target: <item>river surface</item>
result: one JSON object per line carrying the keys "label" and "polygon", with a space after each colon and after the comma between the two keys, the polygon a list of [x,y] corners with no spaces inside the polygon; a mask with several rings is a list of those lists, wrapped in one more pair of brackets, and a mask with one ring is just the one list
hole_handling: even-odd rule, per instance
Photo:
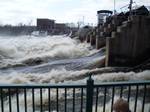
{"label": "river surface", "polygon": [[[49,36],[45,37],[23,36],[12,37],[8,36],[0,36],[0,84],[55,84],[59,83],[74,84],[81,84],[86,82],[88,76],[85,75],[87,72],[99,70],[104,64],[105,56],[105,48],[99,49],[101,50],[96,50],[87,43],[80,43],[80,41],[71,38],[64,35],[60,36]],[[146,80],[150,80],[150,70],[147,70],[137,73],[131,71],[126,73],[122,72],[114,73],[106,73],[94,75],[92,78],[98,83],[104,82],[117,81],[125,81]],[[31,102],[31,94],[28,94],[28,98],[27,100],[30,108]],[[150,104],[147,104],[146,108],[146,112],[149,112]],[[20,101],[23,103],[23,95],[20,95]],[[43,100],[47,101],[45,97],[46,92],[45,91]],[[38,105],[39,96],[38,98],[36,98],[37,101],[35,105]],[[137,105],[141,105],[140,99]],[[11,100],[15,103],[15,98]],[[7,106],[8,102],[5,102]],[[109,101],[107,105],[109,105]]]}
{"label": "river surface", "polygon": [[[76,76],[80,76],[80,75],[92,70],[95,70],[99,68],[104,64],[105,54],[105,48],[98,50],[93,49],[88,43],[81,43],[77,40],[71,38],[64,35],[60,36],[49,36],[45,37],[23,36],[12,37],[8,36],[0,36],[0,83],[55,83],[59,83],[59,79],[63,78],[63,82],[75,83],[75,82],[79,83],[76,81],[72,81]],[[149,70],[145,71],[137,74],[133,72],[123,73],[117,73],[101,74],[94,76],[95,80],[106,81],[129,80],[148,80],[150,79]],[[84,79],[79,79],[79,82],[85,82],[86,78],[82,78]],[[65,77],[69,77],[71,76],[70,80],[65,81]]]}

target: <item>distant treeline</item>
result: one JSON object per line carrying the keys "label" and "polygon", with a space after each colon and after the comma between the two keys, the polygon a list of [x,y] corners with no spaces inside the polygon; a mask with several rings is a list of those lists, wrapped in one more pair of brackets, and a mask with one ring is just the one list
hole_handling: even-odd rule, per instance
{"label": "distant treeline", "polygon": [[10,35],[14,36],[19,35],[29,35],[34,31],[36,30],[36,26],[29,26],[25,25],[17,26],[7,25],[3,25],[5,26],[0,26],[0,35]]}

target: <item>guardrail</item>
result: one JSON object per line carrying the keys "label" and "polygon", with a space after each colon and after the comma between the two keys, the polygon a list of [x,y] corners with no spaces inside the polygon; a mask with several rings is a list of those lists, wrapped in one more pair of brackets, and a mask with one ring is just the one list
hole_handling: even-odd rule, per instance
{"label": "guardrail", "polygon": [[[87,84],[81,85],[60,85],[62,84],[56,85],[43,84],[39,85],[27,85],[23,84],[15,85],[14,84],[10,85],[0,85],[0,111],[3,112],[105,112],[107,111],[112,112],[113,110],[113,105],[115,100],[119,98],[122,98],[128,101],[131,107],[132,112],[138,112],[139,110],[138,101],[140,101],[142,105],[140,109],[141,111],[139,112],[146,112],[150,110],[150,106],[146,107],[145,104],[150,103],[150,81],[121,82],[110,82],[104,83],[96,84],[95,85],[91,75],[87,81]],[[146,110],[144,109],[147,108]]]}

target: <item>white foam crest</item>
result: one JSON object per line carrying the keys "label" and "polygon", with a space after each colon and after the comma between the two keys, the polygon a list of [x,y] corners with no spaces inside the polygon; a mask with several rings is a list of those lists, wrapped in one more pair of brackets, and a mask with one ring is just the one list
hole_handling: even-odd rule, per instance
{"label": "white foam crest", "polygon": [[149,73],[150,75],[150,70],[146,70],[138,73],[132,72],[123,73],[125,72],[111,73],[109,73],[99,74],[93,77],[95,80],[96,81],[101,81],[106,82],[113,81],[111,82],[118,81],[122,81],[137,80],[150,80],[150,76]]}
{"label": "white foam crest", "polygon": [[5,75],[7,74],[0,75],[0,82],[4,84],[8,83],[9,84],[13,83],[16,84],[20,84],[24,83],[31,84],[36,83],[34,84],[49,83],[59,83],[64,82],[68,80],[72,80],[76,77],[81,75],[81,73],[83,73],[87,71],[88,70],[76,71],[68,71],[64,69],[60,69],[62,70],[52,70],[51,72],[42,74],[38,73],[40,74],[28,73],[29,74],[21,73],[13,72],[9,74]]}
{"label": "white foam crest", "polygon": [[[1,45],[0,46],[0,55],[3,55],[5,60],[3,62],[10,64],[13,62],[19,62],[24,61],[29,59],[42,58],[42,59],[47,58],[73,58],[90,55],[91,54],[97,51],[98,50],[89,50],[90,45],[86,43],[83,43],[77,42],[77,40],[72,39],[68,37],[58,36],[49,36],[41,38],[39,37],[35,37],[21,36],[23,37],[19,37],[1,38],[0,41]],[[6,60],[7,58],[7,62]],[[12,60],[14,61],[11,61]]]}
{"label": "white foam crest", "polygon": [[[23,83],[32,84],[51,83],[51,84],[62,83],[77,83],[75,84],[81,83],[85,83],[87,78],[87,73],[92,71],[92,72],[97,70],[98,69],[88,70],[89,69],[78,71],[68,71],[64,69],[60,69],[62,70],[53,70],[47,73],[39,74],[30,73],[26,74],[27,73],[23,73],[11,72],[9,75],[8,73],[0,75],[0,82],[5,84],[7,83],[9,84],[14,83],[19,84]],[[94,75],[93,78],[95,81],[96,82],[106,82],[121,81],[138,80],[150,80],[150,70],[145,70],[145,71],[138,73],[132,72],[122,73],[124,72],[114,73],[106,73]]]}

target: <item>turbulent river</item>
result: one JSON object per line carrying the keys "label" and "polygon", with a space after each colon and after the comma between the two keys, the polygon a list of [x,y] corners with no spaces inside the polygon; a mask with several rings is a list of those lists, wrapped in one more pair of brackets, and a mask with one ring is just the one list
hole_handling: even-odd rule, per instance
{"label": "turbulent river", "polygon": [[[49,36],[45,37],[23,36],[12,37],[8,36],[0,36],[0,84],[42,84],[47,83],[51,84],[62,83],[73,84],[73,83],[77,84],[81,84],[86,82],[87,77],[85,74],[89,72],[99,70],[102,65],[104,65],[105,55],[105,48],[99,49],[101,50],[96,50],[87,43],[81,43],[77,40],[63,35],[64,36]],[[114,73],[106,73],[94,75],[93,78],[96,82],[101,83],[99,82],[119,81],[150,80],[150,70],[146,70],[141,72],[137,73],[131,71],[126,73],[122,72]]]}
{"label": "turbulent river", "polygon": [[[105,49],[96,50],[92,48],[89,44],[85,43],[80,43],[78,40],[72,39],[66,36],[55,36],[39,37],[29,36],[7,37],[9,36],[2,37],[1,35],[0,40],[0,83],[55,83],[59,83],[63,82],[70,83],[74,83],[78,81],[82,83],[83,82],[84,84],[86,77],[73,81],[76,77],[88,72],[89,71],[97,70],[103,63],[104,65],[105,53]],[[104,81],[130,80],[149,80],[150,78],[149,71],[147,70],[145,71],[137,74],[133,72],[123,73],[124,72],[115,73],[103,74],[99,74],[93,77],[95,80]],[[70,77],[69,79],[68,81],[68,77]]]}

